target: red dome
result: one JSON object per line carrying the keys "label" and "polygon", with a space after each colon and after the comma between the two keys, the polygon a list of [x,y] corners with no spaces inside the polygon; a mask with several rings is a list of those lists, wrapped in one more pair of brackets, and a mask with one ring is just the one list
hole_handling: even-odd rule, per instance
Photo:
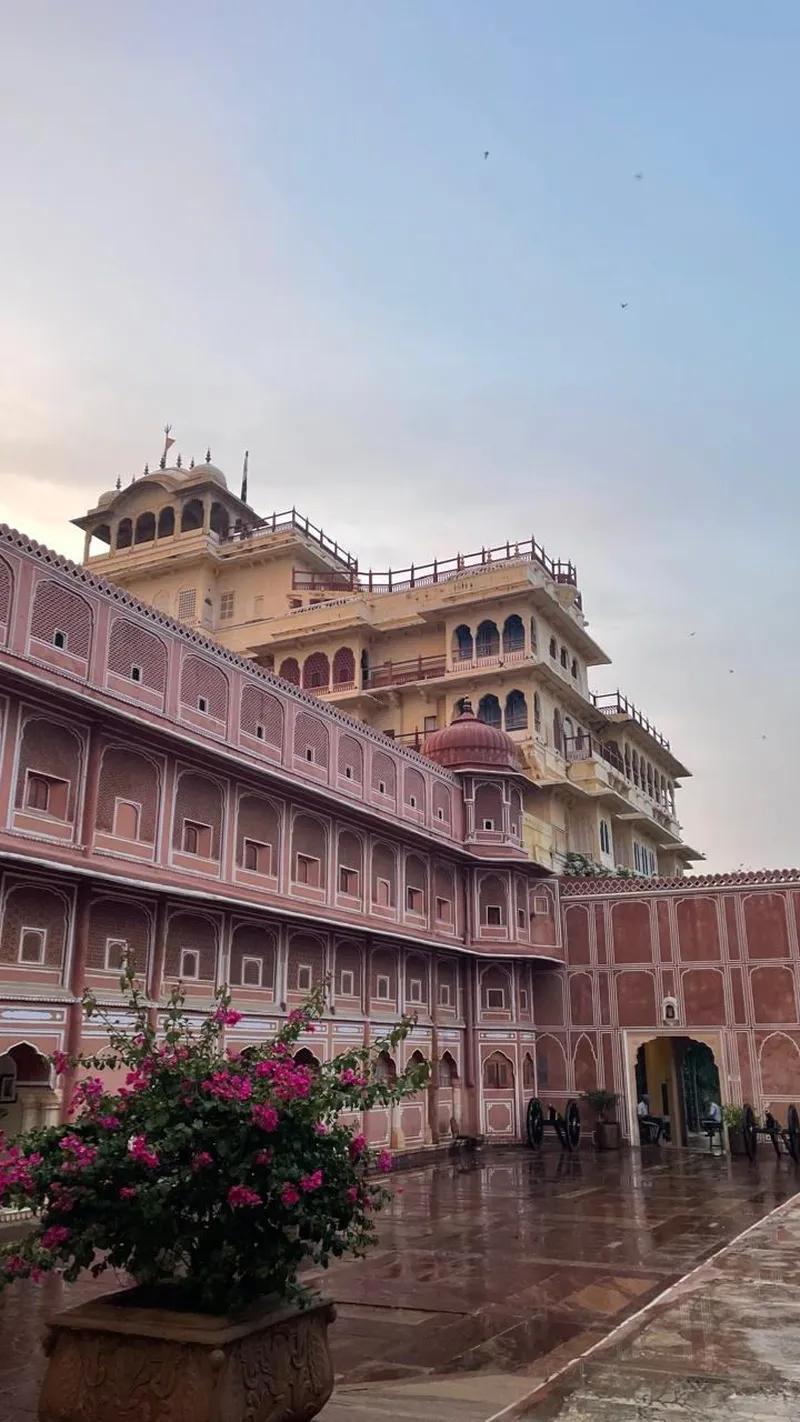
{"label": "red dome", "polygon": [[517,746],[506,733],[481,721],[473,714],[470,703],[466,701],[462,712],[454,718],[450,725],[427,736],[423,748],[425,756],[435,761],[443,767],[455,770],[480,767],[517,773],[521,767]]}

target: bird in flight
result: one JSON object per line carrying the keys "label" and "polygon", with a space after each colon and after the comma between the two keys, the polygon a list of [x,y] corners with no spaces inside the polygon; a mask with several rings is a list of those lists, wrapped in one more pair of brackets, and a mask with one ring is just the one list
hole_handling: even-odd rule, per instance
{"label": "bird in flight", "polygon": [[643,174],[639,172],[638,171],[635,175],[635,179],[637,182],[643,180]]}
{"label": "bird in flight", "polygon": [[485,150],[483,154],[484,160],[487,160],[489,156],[489,151]]}
{"label": "bird in flight", "polygon": [[621,309],[626,309],[630,303],[626,302],[622,302],[624,303],[620,303]]}

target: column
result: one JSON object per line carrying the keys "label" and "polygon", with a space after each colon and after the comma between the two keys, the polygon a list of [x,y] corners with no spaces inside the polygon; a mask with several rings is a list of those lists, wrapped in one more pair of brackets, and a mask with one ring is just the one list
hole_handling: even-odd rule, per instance
{"label": "column", "polygon": [[[84,1015],[82,998],[85,986],[92,887],[89,881],[83,880],[78,883],[76,897],[72,949],[68,987],[72,998],[68,1008],[66,1048],[68,1056],[76,1056],[81,1049],[83,1021]],[[74,1090],[77,1073],[74,1068],[70,1068],[65,1075],[63,1085],[63,1099],[61,1105],[61,1119],[66,1121],[69,1106]]]}
{"label": "column", "polygon": [[102,742],[98,727],[94,727],[89,730],[83,800],[79,830],[79,843],[83,854],[88,856],[92,852],[94,833],[96,827],[102,753]]}
{"label": "column", "polygon": [[156,1030],[158,1023],[158,1010],[162,995],[166,950],[167,924],[167,901],[161,898],[157,903],[152,948],[147,977],[147,994],[152,1005],[149,1010],[150,1025]]}

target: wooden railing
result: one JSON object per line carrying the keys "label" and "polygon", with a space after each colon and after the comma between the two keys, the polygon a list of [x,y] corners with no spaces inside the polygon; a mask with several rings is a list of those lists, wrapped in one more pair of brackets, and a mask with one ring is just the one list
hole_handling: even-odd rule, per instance
{"label": "wooden railing", "polygon": [[429,656],[401,661],[388,661],[371,668],[364,678],[364,686],[366,690],[439,677],[445,675],[446,665],[444,656]]}
{"label": "wooden railing", "polygon": [[670,750],[670,743],[638,709],[630,700],[618,691],[611,693],[591,693],[592,702],[598,711],[609,717],[619,715],[632,720],[650,735],[665,749]]}

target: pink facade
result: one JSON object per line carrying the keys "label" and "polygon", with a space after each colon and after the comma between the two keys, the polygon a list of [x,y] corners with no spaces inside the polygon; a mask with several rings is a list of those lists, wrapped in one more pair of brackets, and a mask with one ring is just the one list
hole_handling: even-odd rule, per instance
{"label": "pink facade", "polygon": [[796,874],[773,883],[695,880],[582,883],[545,879],[521,847],[526,784],[502,744],[478,745],[469,764],[453,752],[460,739],[442,731],[445,769],[169,619],[9,530],[0,530],[0,1104],[9,1125],[52,1118],[65,1109],[41,1053],[98,1047],[100,1028],[84,1020],[79,997],[87,984],[113,1008],[122,958],[132,954],[155,1009],[177,979],[200,1008],[220,982],[230,982],[244,1019],[230,1036],[242,1046],[257,1040],[324,978],[330,982],[329,1011],[305,1049],[326,1057],[350,1042],[372,1040],[403,1011],[418,1013],[418,1025],[405,1047],[437,1063],[430,1092],[364,1123],[370,1138],[412,1148],[437,1141],[455,1122],[500,1141],[518,1137],[526,1101],[533,1093],[554,1101],[601,1083],[630,1096],[626,1034],[655,1032],[680,1030],[716,1033],[728,1099],[800,1097],[800,1027]]}

